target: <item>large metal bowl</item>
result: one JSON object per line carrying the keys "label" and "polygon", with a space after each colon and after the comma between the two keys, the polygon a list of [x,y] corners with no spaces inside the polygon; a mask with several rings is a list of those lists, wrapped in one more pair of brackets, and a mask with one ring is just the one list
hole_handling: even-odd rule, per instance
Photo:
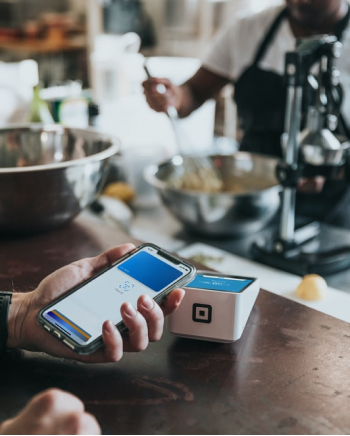
{"label": "large metal bowl", "polygon": [[62,225],[70,220],[95,199],[101,189],[108,171],[108,159],[119,150],[119,143],[107,136],[90,129],[77,129],[65,128],[60,125],[47,125],[31,124],[29,125],[15,125],[0,129],[0,234],[19,233],[31,233],[45,231]]}
{"label": "large metal bowl", "polygon": [[[223,178],[225,188],[229,192],[210,193],[173,188],[170,180],[182,173],[185,157],[177,156],[160,164],[147,167],[144,174],[147,182],[156,188],[164,204],[179,221],[190,230],[202,234],[216,236],[223,236],[227,235],[238,236],[250,234],[259,230],[265,226],[277,212],[280,204],[280,187],[275,176],[275,168],[278,160],[257,154],[238,152],[232,155],[217,155],[209,157]],[[238,182],[240,192],[233,191]]]}

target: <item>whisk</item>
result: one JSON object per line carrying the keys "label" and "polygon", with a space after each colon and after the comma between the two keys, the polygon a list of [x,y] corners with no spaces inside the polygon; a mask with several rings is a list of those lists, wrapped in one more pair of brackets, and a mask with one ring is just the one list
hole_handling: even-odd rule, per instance
{"label": "whisk", "polygon": [[[174,177],[171,181],[172,185],[178,188],[208,192],[215,192],[222,191],[223,187],[223,181],[221,177],[210,158],[191,152],[188,154],[189,148],[187,143],[185,152],[183,137],[178,124],[179,120],[178,112],[174,106],[168,106],[167,110],[167,114],[172,126],[175,137],[177,148],[179,153],[183,158],[183,171],[180,177]],[[163,84],[157,84],[157,90],[160,94],[164,94],[167,90]],[[153,79],[148,69],[146,64],[143,65],[148,78]]]}

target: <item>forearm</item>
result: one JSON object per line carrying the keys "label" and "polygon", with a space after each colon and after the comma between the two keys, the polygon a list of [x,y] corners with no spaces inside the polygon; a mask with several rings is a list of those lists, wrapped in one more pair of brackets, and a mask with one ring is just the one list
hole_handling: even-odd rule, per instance
{"label": "forearm", "polygon": [[181,86],[176,89],[177,96],[176,101],[176,107],[180,117],[186,117],[208,100],[214,98],[219,94],[221,90],[229,81],[227,78],[219,76],[201,67],[197,72],[197,73]]}
{"label": "forearm", "polygon": [[178,87],[177,92],[178,94],[176,107],[180,118],[188,117],[192,112],[201,106],[205,102],[196,95],[191,86],[188,82],[187,82],[182,85]]}

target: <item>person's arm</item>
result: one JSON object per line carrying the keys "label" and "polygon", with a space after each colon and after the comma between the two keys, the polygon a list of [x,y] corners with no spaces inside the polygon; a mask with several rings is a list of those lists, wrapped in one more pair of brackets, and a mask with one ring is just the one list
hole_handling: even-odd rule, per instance
{"label": "person's arm", "polygon": [[[150,107],[158,112],[166,112],[169,106],[174,106],[177,110],[180,117],[185,117],[189,115],[196,109],[202,105],[205,101],[216,96],[225,85],[230,81],[226,78],[211,72],[202,66],[192,77],[181,86],[177,86],[167,79],[153,78],[143,82],[144,92],[147,101]],[[159,92],[159,85],[164,85],[165,89],[164,93]]]}
{"label": "person's arm", "polygon": [[183,117],[187,116],[208,100],[217,97],[222,88],[228,84],[229,80],[226,78],[209,71],[202,66],[193,76],[180,87],[182,96],[179,102],[179,106],[177,107],[179,115]]}
{"label": "person's arm", "polygon": [[52,355],[88,362],[114,362],[120,360],[124,351],[140,351],[145,349],[150,341],[158,341],[162,335],[164,322],[164,316],[174,311],[179,305],[184,295],[184,291],[180,289],[173,290],[161,307],[145,294],[139,297],[136,309],[129,303],[123,303],[121,310],[122,318],[129,332],[122,336],[110,320],[106,320],[102,327],[102,334],[104,346],[89,356],[82,356],[72,351],[46,331],[37,323],[36,317],[39,310],[72,288],[109,266],[125,254],[135,249],[134,244],[125,244],[114,248],[96,257],[77,261],[56,271],[44,279],[35,291],[27,293],[14,293],[12,297],[12,303],[9,307],[8,320],[8,331],[7,348],[20,348],[33,351],[43,351]]}
{"label": "person's arm", "polygon": [[76,397],[69,393],[56,389],[50,389],[37,395],[14,417],[3,422],[0,426],[0,434],[7,435],[35,435],[40,434],[53,435],[62,434],[72,435],[95,434],[101,434],[101,430],[99,425],[95,418],[89,413],[85,412],[83,403]]}

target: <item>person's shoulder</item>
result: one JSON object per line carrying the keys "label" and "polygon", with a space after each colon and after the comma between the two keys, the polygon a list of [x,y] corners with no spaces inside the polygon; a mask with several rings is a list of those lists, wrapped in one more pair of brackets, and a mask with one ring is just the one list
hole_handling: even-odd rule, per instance
{"label": "person's shoulder", "polygon": [[271,24],[278,15],[285,7],[284,5],[279,5],[277,6],[269,7],[262,10],[258,12],[250,11],[246,12],[246,11],[237,14],[236,20],[236,24],[243,26],[254,26],[265,27]]}
{"label": "person's shoulder", "polygon": [[235,40],[239,36],[245,36],[248,34],[252,39],[259,38],[271,24],[284,7],[283,5],[274,6],[266,8],[258,12],[250,10],[246,10],[238,12],[228,9],[228,15],[232,15],[232,19],[227,19],[219,31],[217,35],[219,35],[223,38],[227,38],[230,40]]}
{"label": "person's shoulder", "polygon": [[[254,54],[261,40],[265,35],[267,30],[283,8],[284,6],[270,7],[259,12],[246,11],[238,13],[232,1],[227,11],[226,22],[216,35],[207,53],[203,58],[203,65],[212,71],[234,80],[238,78],[243,70],[250,65],[254,57]],[[223,65],[219,68],[218,66],[221,61]]]}
{"label": "person's shoulder", "polygon": [[239,40],[245,45],[247,43],[246,39],[249,38],[249,39],[255,47],[257,41],[259,41],[262,35],[264,35],[275,19],[284,8],[286,6],[280,5],[272,7],[269,7],[258,12],[249,10],[236,13],[233,19],[227,22],[223,27],[219,33],[224,38],[239,44]]}

